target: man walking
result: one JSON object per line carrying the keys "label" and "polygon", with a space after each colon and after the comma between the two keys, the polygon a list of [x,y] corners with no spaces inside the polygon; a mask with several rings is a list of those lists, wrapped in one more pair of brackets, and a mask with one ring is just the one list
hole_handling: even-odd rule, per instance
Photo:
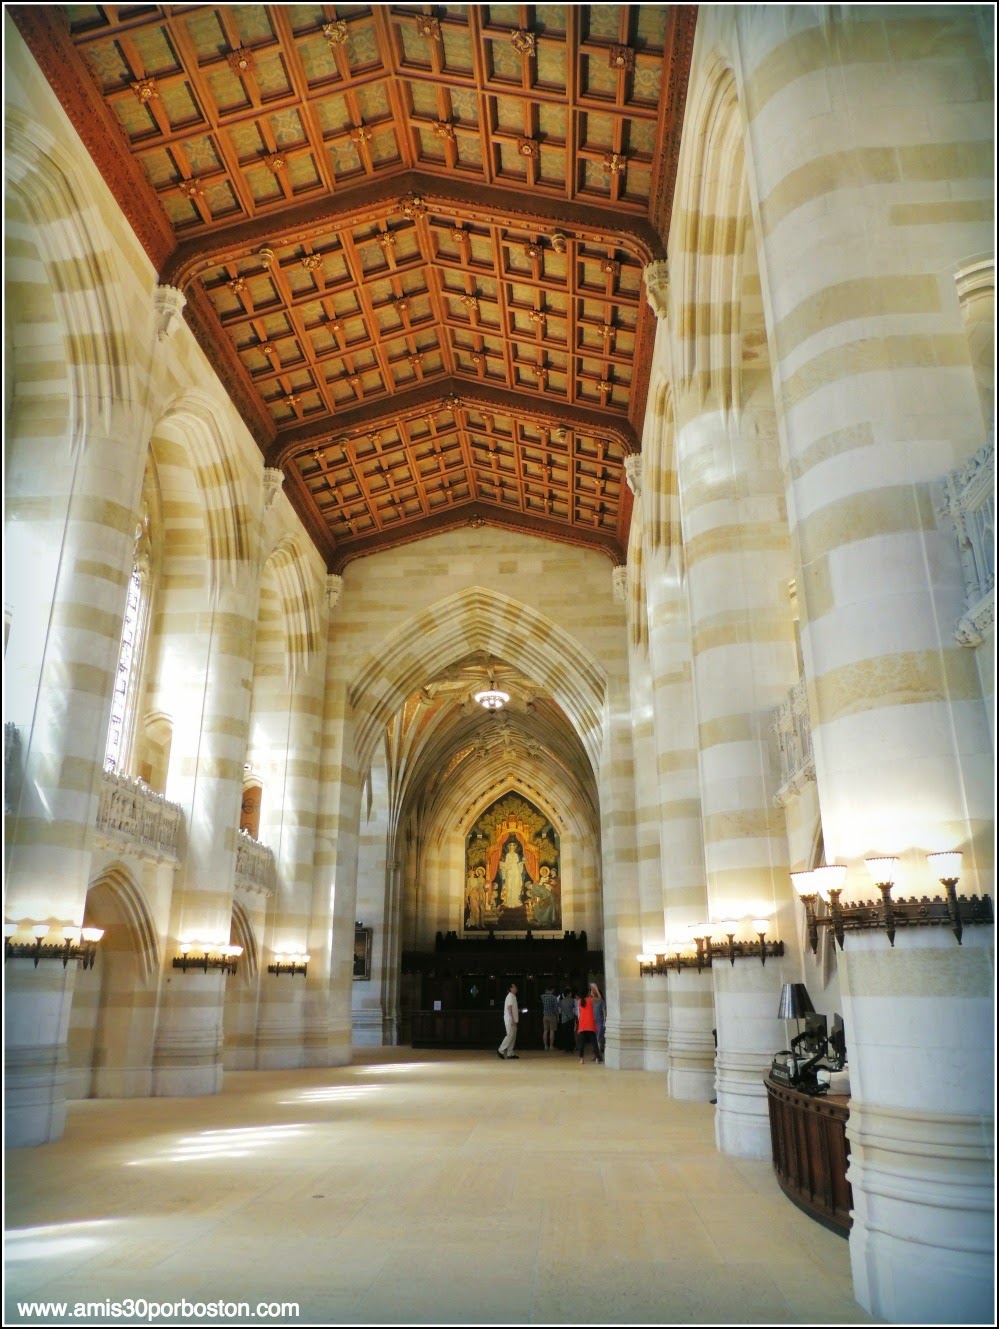
{"label": "man walking", "polygon": [[559,1016],[559,1001],[552,984],[550,983],[541,997],[543,1020],[543,1045],[546,1051],[554,1050]]}
{"label": "man walking", "polygon": [[519,1016],[519,1011],[517,999],[517,987],[516,983],[511,983],[509,991],[505,1000],[503,1013],[506,1034],[498,1050],[499,1059],[519,1059],[513,1050],[516,1044]]}

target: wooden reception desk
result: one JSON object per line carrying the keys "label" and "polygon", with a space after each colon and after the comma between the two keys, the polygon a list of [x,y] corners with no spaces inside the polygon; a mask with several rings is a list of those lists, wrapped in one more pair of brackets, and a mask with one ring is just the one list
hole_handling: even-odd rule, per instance
{"label": "wooden reception desk", "polygon": [[849,1098],[845,1096],[812,1096],[776,1083],[767,1076],[766,1081],[774,1168],[781,1188],[789,1198],[811,1216],[837,1232],[847,1236],[852,1224],[852,1190],[846,1176],[849,1154],[846,1126],[849,1115]]}

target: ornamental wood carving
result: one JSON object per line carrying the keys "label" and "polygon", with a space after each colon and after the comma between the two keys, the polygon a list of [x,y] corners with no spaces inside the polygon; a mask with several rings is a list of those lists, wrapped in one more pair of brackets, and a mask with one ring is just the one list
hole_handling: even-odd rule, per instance
{"label": "ornamental wood carving", "polygon": [[[286,491],[332,571],[363,554],[461,523],[493,523],[624,557],[632,500],[623,478],[623,458],[637,450],[656,328],[642,292],[642,270],[665,253],[696,14],[695,6],[621,5],[519,7],[517,23],[503,21],[504,10],[470,4],[430,16],[407,6],[55,6],[12,6],[13,18],[165,284],[184,291],[188,323],[265,456],[286,473]],[[335,459],[317,470],[319,450]]]}

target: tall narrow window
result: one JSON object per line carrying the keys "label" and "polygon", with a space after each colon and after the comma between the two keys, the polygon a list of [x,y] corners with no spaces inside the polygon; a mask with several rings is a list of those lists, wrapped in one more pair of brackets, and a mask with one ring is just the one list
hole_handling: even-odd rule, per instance
{"label": "tall narrow window", "polygon": [[130,578],[118,661],[112,698],[110,719],[105,756],[105,769],[118,770],[124,756],[126,728],[133,672],[138,646],[142,596],[142,576],[140,567],[135,564]]}

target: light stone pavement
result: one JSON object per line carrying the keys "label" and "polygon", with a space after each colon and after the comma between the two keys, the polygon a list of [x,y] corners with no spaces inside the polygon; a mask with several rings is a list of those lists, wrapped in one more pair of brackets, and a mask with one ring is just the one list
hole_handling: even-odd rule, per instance
{"label": "light stone pavement", "polygon": [[285,1324],[877,1324],[852,1299],[848,1243],[799,1212],[779,1191],[769,1161],[734,1160],[715,1152],[712,1107],[668,1100],[663,1076],[580,1065],[574,1056],[521,1049],[520,1061],[501,1064],[492,1052],[427,1053],[398,1048],[360,1050],[354,1065],[338,1069],[228,1074],[220,1097],[86,1101],[72,1103],[61,1143],[7,1153],[7,1323],[26,1323],[17,1301],[145,1298],[151,1301],[296,1301],[302,1310]]}

